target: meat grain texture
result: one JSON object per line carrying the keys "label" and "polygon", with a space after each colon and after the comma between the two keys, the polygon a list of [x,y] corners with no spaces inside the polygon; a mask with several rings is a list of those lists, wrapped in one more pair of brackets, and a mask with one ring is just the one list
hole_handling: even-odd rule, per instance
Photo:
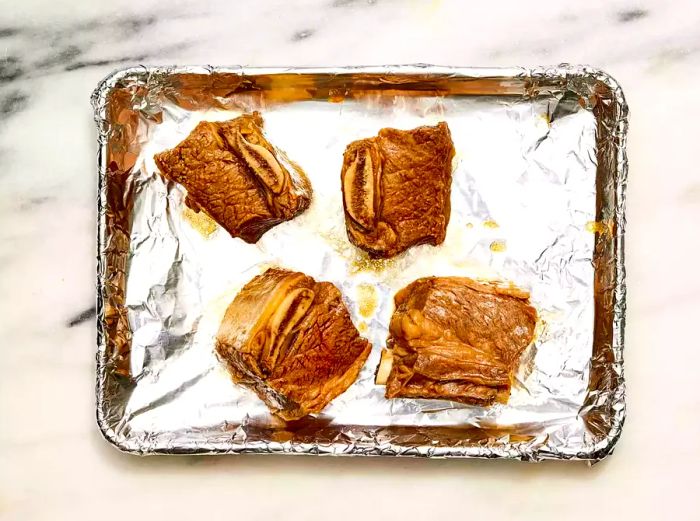
{"label": "meat grain texture", "polygon": [[375,258],[390,258],[415,245],[426,243],[437,245],[444,241],[450,217],[450,197],[452,173],[452,160],[455,153],[449,129],[444,121],[435,126],[423,126],[411,130],[381,129],[377,137],[355,141],[346,148],[341,175],[346,228],[349,241]]}
{"label": "meat grain texture", "polygon": [[378,372],[378,381],[386,379],[386,397],[446,399],[473,405],[487,406],[497,402],[507,402],[514,373],[519,367],[521,355],[533,339],[537,315],[535,309],[529,304],[527,295],[520,291],[477,282],[467,278],[453,277],[430,277],[416,280],[395,295],[396,308],[390,323],[390,336]]}
{"label": "meat grain texture", "polygon": [[173,149],[155,155],[154,159],[164,178],[182,185],[187,191],[186,204],[196,211],[203,211],[232,235],[254,244],[264,233],[277,224],[291,219],[309,207],[312,193],[310,182],[302,170],[291,162],[265,138],[262,132],[263,120],[259,113],[255,112],[224,122],[200,122],[185,140]]}
{"label": "meat grain texture", "polygon": [[355,381],[371,350],[371,344],[360,336],[352,321],[338,289],[330,282],[318,282],[302,273],[272,268],[247,283],[227,309],[216,338],[216,350],[227,365],[234,381],[250,388],[264,401],[273,413],[285,420],[295,420],[312,413],[318,413]]}

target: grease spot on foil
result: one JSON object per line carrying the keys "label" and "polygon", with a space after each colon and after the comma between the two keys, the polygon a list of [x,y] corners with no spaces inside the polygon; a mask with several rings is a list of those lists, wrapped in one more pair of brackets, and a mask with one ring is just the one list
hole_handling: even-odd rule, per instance
{"label": "grease spot on foil", "polygon": [[486,228],[491,229],[495,229],[499,228],[499,224],[496,221],[492,220],[487,220],[483,222],[483,226]]}
{"label": "grease spot on foil", "polygon": [[357,275],[363,272],[379,274],[394,269],[405,254],[389,259],[373,259],[367,253],[352,245],[345,234],[339,234],[320,231],[319,233],[329,246],[344,259],[347,264],[347,270],[349,275]]}
{"label": "grease spot on foil", "polygon": [[329,89],[328,96],[328,101],[332,103],[342,103],[345,99],[345,92],[339,89]]}
{"label": "grease spot on foil", "polygon": [[588,221],[585,226],[585,228],[588,232],[608,235],[611,236],[613,235],[613,225],[612,221],[608,220],[602,221]]}
{"label": "grease spot on foil", "polygon": [[363,283],[358,285],[356,289],[357,295],[358,309],[361,316],[365,318],[369,318],[373,316],[377,308],[378,300],[377,290],[374,286],[366,283]]}
{"label": "grease spot on foil", "polygon": [[500,253],[505,252],[507,248],[506,246],[506,242],[503,240],[496,240],[491,242],[489,247],[492,252]]}
{"label": "grease spot on foil", "polygon": [[362,272],[369,272],[380,273],[386,271],[395,267],[397,263],[397,258],[387,259],[373,259],[363,252],[358,251],[350,261],[350,274],[356,274]]}
{"label": "grease spot on foil", "polygon": [[208,239],[217,231],[218,227],[217,223],[212,219],[203,211],[196,212],[187,206],[183,207],[182,216],[185,221],[203,237]]}

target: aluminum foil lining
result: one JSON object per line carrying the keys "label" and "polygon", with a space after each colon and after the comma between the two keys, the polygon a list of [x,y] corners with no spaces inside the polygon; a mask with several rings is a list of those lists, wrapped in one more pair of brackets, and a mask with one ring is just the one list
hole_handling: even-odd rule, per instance
{"label": "aluminum foil lining", "polygon": [[[115,72],[100,84],[92,97],[99,138],[99,176],[97,417],[104,436],[122,450],[137,453],[229,453],[244,452],[510,458],[535,461],[546,458],[598,460],[610,453],[620,434],[625,412],[622,358],[625,299],[623,247],[627,109],[620,86],[606,73],[580,65],[532,69],[486,69],[419,66],[304,69],[265,69],[194,67],[137,67]],[[540,316],[536,341],[525,353],[508,403],[482,408],[436,400],[384,399],[384,388],[374,384],[374,374],[386,337],[395,292],[415,279],[427,275],[456,275],[511,282],[528,290]],[[280,266],[333,282],[340,288],[355,324],[374,348],[357,381],[319,415],[287,424],[273,417],[253,392],[234,384],[213,351],[213,340],[227,305],[246,282],[269,266]],[[382,127],[408,128],[447,121],[456,147],[452,191],[452,213],[444,245],[423,245],[389,261],[372,261],[346,241],[339,177],[344,147],[353,140],[376,135]],[[271,229],[255,246],[234,239],[209,219],[186,209],[183,188],[159,177],[152,155],[179,143],[201,120],[226,120],[252,110],[261,110],[267,137],[305,170],[314,188],[313,204],[302,216]]]}

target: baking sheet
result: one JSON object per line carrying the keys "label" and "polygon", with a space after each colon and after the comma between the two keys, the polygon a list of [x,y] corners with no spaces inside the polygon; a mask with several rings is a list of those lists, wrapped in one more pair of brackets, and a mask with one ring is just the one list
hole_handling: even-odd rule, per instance
{"label": "baking sheet", "polygon": [[[100,179],[98,257],[98,422],[104,435],[122,450],[140,453],[272,452],[480,457],[601,459],[612,450],[623,423],[622,331],[624,319],[624,273],[622,251],[627,110],[620,88],[608,75],[589,68],[565,66],[544,69],[477,69],[408,66],[398,67],[299,70],[277,69],[135,68],[117,72],[102,82],[93,96],[100,141]],[[508,404],[482,408],[436,400],[384,399],[384,387],[373,385],[374,373],[385,341],[395,292],[420,276],[453,275],[512,282],[528,290],[541,318],[535,343],[525,353]],[[233,383],[213,352],[213,340],[227,305],[246,282],[269,266],[280,266],[333,282],[340,288],[355,324],[374,348],[356,383],[317,416],[286,424],[275,418],[252,392]],[[343,150],[350,141],[375,135],[382,127],[410,128],[445,120],[449,125],[455,146],[451,218],[445,242],[437,247],[423,244],[392,260],[372,261],[346,240],[339,179]],[[203,215],[185,209],[183,188],[161,180],[152,155],[177,144],[202,120],[227,120],[253,109],[262,111],[267,138],[304,169],[314,188],[313,204],[304,214],[267,232],[255,246],[234,238]]]}

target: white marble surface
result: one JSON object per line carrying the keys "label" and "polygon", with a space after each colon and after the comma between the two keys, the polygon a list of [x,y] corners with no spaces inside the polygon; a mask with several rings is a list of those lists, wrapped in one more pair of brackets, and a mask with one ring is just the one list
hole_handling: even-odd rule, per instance
{"label": "white marble surface", "polygon": [[[175,2],[168,6],[156,0],[99,2],[79,1],[1,0],[0,29],[0,325],[2,357],[0,384],[0,519],[271,519],[430,519],[434,518],[513,519],[699,519],[700,403],[696,386],[700,355],[695,325],[700,316],[700,278],[696,267],[700,253],[700,173],[697,160],[700,68],[700,4],[695,0],[589,0],[585,2],[538,1],[535,7],[516,0],[499,2],[350,0]],[[494,461],[445,461],[294,457],[253,457],[139,458],[120,454],[99,437],[94,418],[95,135],[88,98],[96,83],[111,70],[128,64],[313,65],[371,64],[424,62],[451,65],[540,65],[560,62],[589,63],[606,69],[623,85],[631,108],[627,249],[628,301],[626,348],[628,419],[615,454],[597,466],[551,463],[536,465]]]}

